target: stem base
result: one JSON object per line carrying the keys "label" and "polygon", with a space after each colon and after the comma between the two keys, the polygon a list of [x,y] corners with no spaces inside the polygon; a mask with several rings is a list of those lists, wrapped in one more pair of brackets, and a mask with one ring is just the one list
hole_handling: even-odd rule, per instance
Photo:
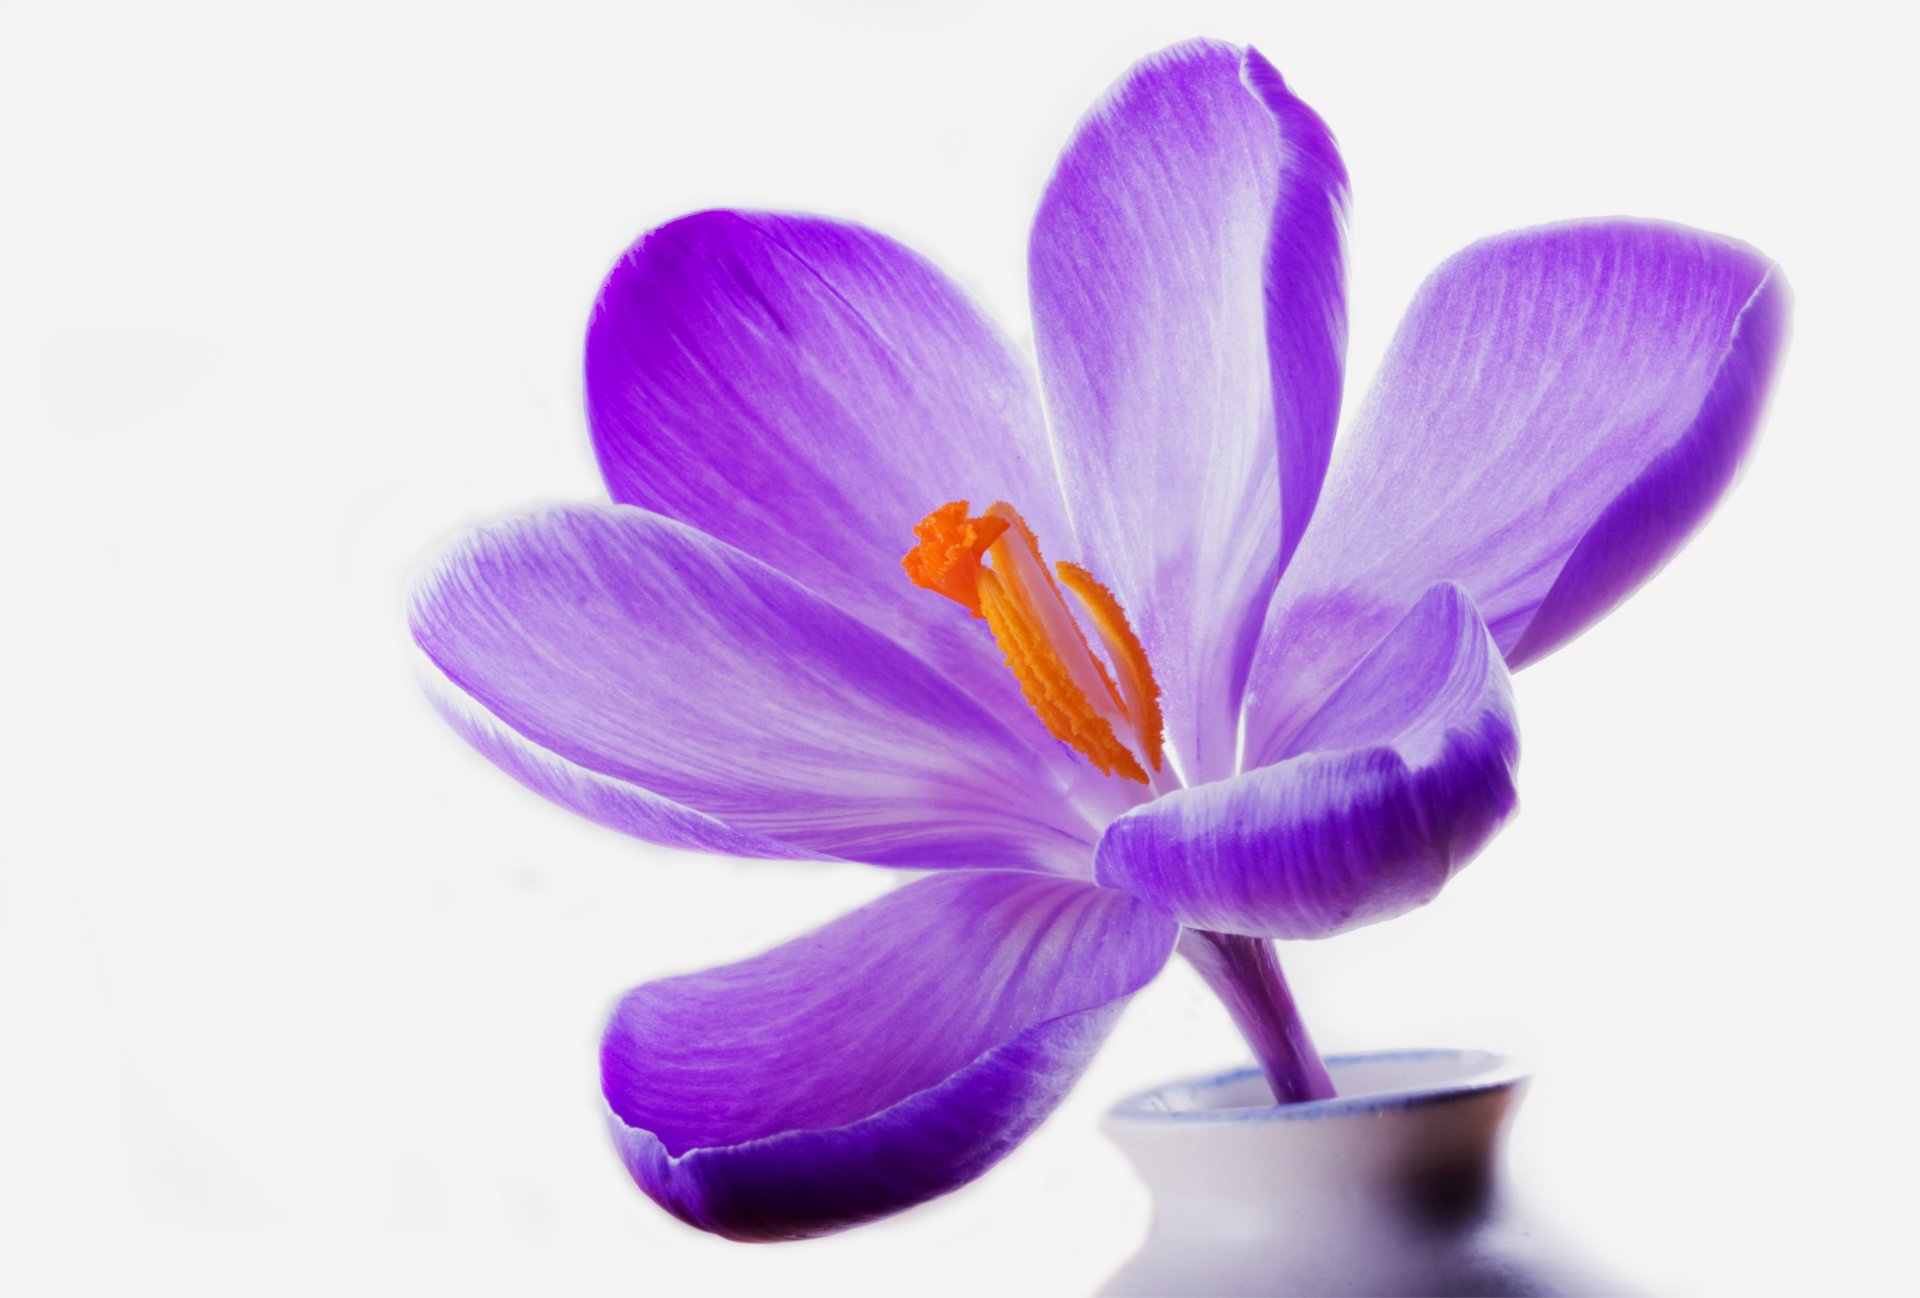
{"label": "stem base", "polygon": [[1279,1105],[1331,1098],[1337,1092],[1302,1022],[1270,940],[1187,928],[1181,932],[1176,949],[1189,960],[1224,1004],[1254,1052]]}

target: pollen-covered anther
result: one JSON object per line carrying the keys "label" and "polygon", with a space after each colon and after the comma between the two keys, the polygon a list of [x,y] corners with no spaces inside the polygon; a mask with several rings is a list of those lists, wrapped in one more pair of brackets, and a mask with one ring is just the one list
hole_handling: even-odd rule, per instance
{"label": "pollen-covered anther", "polygon": [[[1159,772],[1163,761],[1159,691],[1144,651],[1115,598],[1081,566],[1060,564],[1058,581],[1042,559],[1037,539],[1013,507],[998,501],[982,515],[969,517],[967,501],[954,501],[933,510],[913,529],[918,543],[902,562],[912,582],[952,598],[986,621],[1028,704],[1051,733],[1084,755],[1101,771],[1141,783],[1150,782],[1143,761]],[[1097,656],[1061,593],[1063,580],[1081,603],[1112,661],[1114,671]]]}

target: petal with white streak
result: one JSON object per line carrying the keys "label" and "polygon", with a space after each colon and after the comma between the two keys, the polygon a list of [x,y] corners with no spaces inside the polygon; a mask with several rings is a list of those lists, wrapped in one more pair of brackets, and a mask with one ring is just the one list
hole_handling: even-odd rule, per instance
{"label": "petal with white streak", "polygon": [[477,530],[444,555],[416,589],[411,622],[449,716],[474,744],[529,786],[599,821],[667,844],[762,854],[822,856],[906,866],[1018,866],[1083,873],[1091,832],[1038,754],[960,689],[895,643],[762,563],[680,524],[629,506],[563,508]]}

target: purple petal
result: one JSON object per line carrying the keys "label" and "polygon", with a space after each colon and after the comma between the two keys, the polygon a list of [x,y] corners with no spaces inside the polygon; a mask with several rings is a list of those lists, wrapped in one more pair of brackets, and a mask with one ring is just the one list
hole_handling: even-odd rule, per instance
{"label": "purple petal", "polygon": [[1511,665],[1525,665],[1571,638],[1611,609],[1676,550],[1723,492],[1752,442],[1784,330],[1788,299],[1771,263],[1742,244],[1678,227],[1617,220],[1563,225],[1505,235],[1473,246],[1445,263],[1418,293],[1335,465],[1315,519],[1284,577],[1268,616],[1249,694],[1246,751],[1249,765],[1273,760],[1322,695],[1433,580],[1457,580],[1470,592]]}
{"label": "purple petal", "polygon": [[512,729],[430,664],[420,674],[431,703],[446,721],[479,752],[532,791],[603,826],[649,841],[689,850],[741,857],[802,859],[826,857],[822,854],[732,825],[619,778],[603,775],[533,742]]}
{"label": "purple petal", "polygon": [[779,569],[935,664],[1054,749],[1027,712],[990,636],[956,604],[911,586],[900,568],[918,520],[944,502],[1009,500],[1047,543],[1069,538],[1030,366],[962,291],[920,256],[871,230],[814,217],[712,210],[683,218],[645,234],[610,273],[593,314],[586,341],[586,397],[596,451],[611,497],[682,520]]}
{"label": "purple petal", "polygon": [[1519,639],[1506,654],[1515,669],[1549,655],[1603,617],[1658,571],[1708,516],[1733,481],[1755,439],[1777,361],[1786,336],[1791,297],[1783,279],[1773,274],[1756,294],[1736,325],[1737,333],[1694,420],[1682,436],[1650,462],[1585,531]]}
{"label": "purple petal", "polygon": [[1469,598],[1457,585],[1434,586],[1337,688],[1276,763],[1220,783],[1183,790],[1141,807],[1111,824],[1096,851],[1096,878],[1164,907],[1185,925],[1221,932],[1288,938],[1320,937],[1396,915],[1425,903],[1491,836],[1515,806],[1517,735],[1504,663]]}
{"label": "purple petal", "polygon": [[1088,116],[1065,151],[1038,210],[1030,248],[1030,276],[1041,370],[1082,559],[1113,589],[1135,622],[1163,688],[1169,735],[1189,780],[1213,778],[1232,770],[1242,684],[1274,576],[1309,521],[1338,417],[1346,331],[1343,282],[1344,168],[1324,125],[1257,53],[1207,42],[1169,49],[1135,67]]}
{"label": "purple petal", "polygon": [[437,562],[414,595],[412,630],[431,665],[443,711],[480,750],[536,790],[605,824],[669,844],[761,855],[821,855],[913,867],[1007,865],[1084,872],[1091,832],[1033,751],[920,659],[767,566],[684,526],[628,506],[561,509],[484,528],[465,538]]}
{"label": "purple petal", "polygon": [[616,1144],[640,1188],[683,1221],[734,1239],[763,1241],[816,1236],[880,1217],[955,1189],[991,1167],[1045,1118],[1081,1072],[1127,998],[1156,974],[1172,950],[1178,929],[1166,916],[1121,892],[1030,873],[964,872],[924,878],[811,934],[743,963],[644,985],[627,994],[613,1013],[602,1045],[602,1078]]}

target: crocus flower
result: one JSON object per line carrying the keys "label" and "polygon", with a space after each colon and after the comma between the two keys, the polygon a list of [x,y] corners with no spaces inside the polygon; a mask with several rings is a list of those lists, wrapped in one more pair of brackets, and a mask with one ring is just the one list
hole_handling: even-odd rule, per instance
{"label": "crocus flower", "polygon": [[687,1223],[745,1241],[812,1236],[885,1215],[968,1182],[1029,1134],[1079,1075],[1127,1000],[1181,949],[1227,1002],[1284,1101],[1331,1093],[1275,963],[1271,938],[1318,938],[1424,904],[1513,809],[1517,737],[1507,675],[1574,638],[1651,575],[1705,517],[1749,449],[1785,326],[1786,290],[1766,259],[1741,243],[1669,225],[1606,219],[1498,235],[1451,258],[1420,288],[1369,395],[1332,455],[1342,389],[1345,171],[1327,128],[1256,51],[1193,42],[1137,65],[1080,124],[1042,197],[1029,252],[1038,372],[949,279],[896,241],[821,217],[711,210],[651,230],[611,271],[588,328],[585,386],[594,447],[613,503],[554,509],[473,532],[417,588],[411,623],[438,707],[467,739],[526,785],[597,822],[658,843],[744,856],[857,861],[930,873],[824,928],[742,963],[644,984],[618,1002],[602,1042],[603,1087],[616,1146],[641,1189]]}

